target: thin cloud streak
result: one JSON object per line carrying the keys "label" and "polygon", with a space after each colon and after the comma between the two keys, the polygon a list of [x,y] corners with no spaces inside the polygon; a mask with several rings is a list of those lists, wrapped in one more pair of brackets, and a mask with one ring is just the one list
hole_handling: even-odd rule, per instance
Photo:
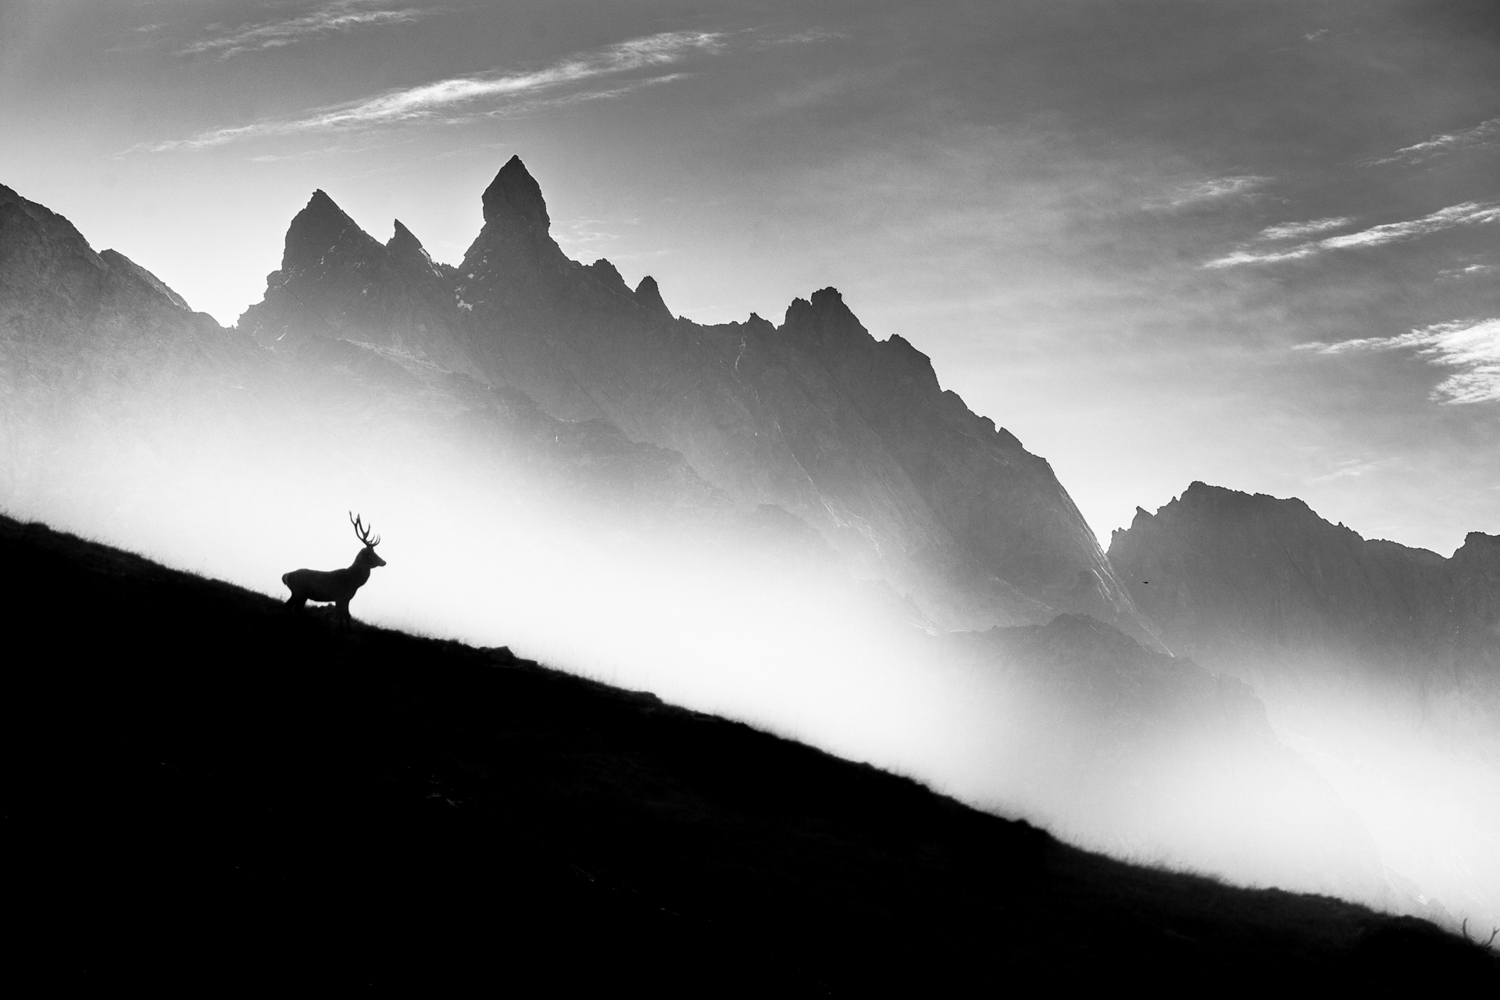
{"label": "thin cloud streak", "polygon": [[[567,58],[541,70],[505,74],[489,73],[446,79],[323,110],[304,118],[260,121],[249,125],[210,130],[189,138],[139,146],[134,149],[152,152],[206,148],[254,138],[373,126],[419,120],[437,120],[455,123],[471,120],[475,115],[441,117],[446,110],[485,98],[518,99],[573,83],[676,62],[691,52],[717,53],[723,46],[723,33],[681,31],[662,33],[630,40],[593,53]],[[600,93],[568,95],[557,102],[616,96],[651,81],[610,88]],[[669,74],[671,80],[682,74]]]}
{"label": "thin cloud streak", "polygon": [[1257,239],[1265,241],[1273,241],[1291,238],[1299,238],[1343,227],[1352,223],[1354,219],[1347,217],[1335,217],[1296,223],[1286,223],[1267,227],[1258,234]]}
{"label": "thin cloud streak", "polygon": [[479,113],[443,117],[440,121],[444,124],[464,124],[486,118],[499,118],[504,119],[519,118],[538,111],[591,101],[612,99],[646,88],[677,81],[689,77],[688,73],[676,72],[634,80],[618,86],[605,89],[585,90],[553,97],[536,97]]}
{"label": "thin cloud streak", "polygon": [[1372,460],[1360,459],[1349,459],[1339,462],[1334,470],[1328,473],[1310,478],[1307,482],[1314,483],[1323,483],[1345,478],[1357,478],[1390,465],[1395,460],[1389,458]]}
{"label": "thin cloud streak", "polygon": [[219,58],[226,59],[241,53],[288,46],[317,37],[368,27],[411,23],[433,12],[412,8],[393,10],[382,9],[370,10],[369,0],[339,0],[306,15],[281,21],[249,27],[224,35],[195,42],[179,50],[179,55],[197,55],[217,53]]}
{"label": "thin cloud streak", "polygon": [[1500,203],[1467,202],[1444,208],[1418,219],[1379,225],[1354,233],[1341,235],[1301,244],[1288,250],[1261,252],[1241,250],[1207,262],[1202,267],[1215,269],[1248,264],[1262,264],[1305,258],[1331,250],[1378,246],[1426,235],[1459,226],[1488,223],[1500,220]]}
{"label": "thin cloud streak", "polygon": [[1470,128],[1453,133],[1435,135],[1429,140],[1399,149],[1392,156],[1366,161],[1364,165],[1369,166],[1400,162],[1418,162],[1440,154],[1457,151],[1487,148],[1500,142],[1500,117],[1494,117]]}
{"label": "thin cloud streak", "polygon": [[1214,201],[1241,195],[1249,195],[1272,179],[1255,175],[1240,175],[1215,178],[1199,183],[1190,189],[1169,200],[1167,204],[1174,208],[1199,203]]}
{"label": "thin cloud streak", "polygon": [[1490,318],[1478,322],[1458,321],[1436,324],[1396,336],[1380,338],[1357,338],[1334,343],[1314,342],[1296,345],[1294,349],[1310,351],[1325,355],[1337,355],[1360,351],[1412,350],[1430,364],[1459,369],[1433,389],[1430,398],[1435,402],[1456,404],[1494,402],[1500,401],[1500,318]]}

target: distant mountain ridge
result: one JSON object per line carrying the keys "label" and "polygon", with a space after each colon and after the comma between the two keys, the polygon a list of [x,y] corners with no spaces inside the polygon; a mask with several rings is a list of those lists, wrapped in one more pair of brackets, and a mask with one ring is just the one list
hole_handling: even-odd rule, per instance
{"label": "distant mountain ridge", "polygon": [[557,418],[608,420],[634,439],[671,449],[742,508],[779,505],[819,531],[857,574],[887,579],[945,628],[1044,622],[1059,611],[1090,614],[1159,649],[1161,645],[1048,464],[940,386],[928,358],[900,336],[876,342],[831,287],[792,302],[780,327],[753,315],[746,322],[706,326],[673,316],[649,275],[632,291],[607,259],[585,266],[566,257],[549,234],[550,220],[540,186],[514,156],[482,194],[485,224],[457,268],[434,263],[403,225],[385,246],[367,235],[320,190],[289,226],[282,267],[268,276],[265,297],[241,316],[238,328],[278,352],[304,341],[338,337],[398,350],[490,382],[519,388]]}
{"label": "distant mountain ridge", "polygon": [[1500,537],[1472,531],[1451,558],[1382,540],[1366,540],[1350,529],[1324,521],[1301,500],[1248,494],[1196,482],[1153,515],[1139,508],[1131,527],[1113,533],[1108,556],[1127,582],[1135,602],[1156,624],[1172,649],[1217,669],[1377,671],[1393,676],[1500,675]]}

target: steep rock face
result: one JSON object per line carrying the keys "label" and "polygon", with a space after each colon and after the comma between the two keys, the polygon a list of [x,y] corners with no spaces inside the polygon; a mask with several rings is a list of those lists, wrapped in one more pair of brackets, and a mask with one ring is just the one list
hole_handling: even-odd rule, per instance
{"label": "steep rock face", "polygon": [[192,312],[184,301],[147,270],[112,249],[98,254],[66,219],[0,185],[0,371],[10,384],[12,402],[67,385],[73,392],[97,390],[114,394],[131,389],[146,390],[168,384],[207,355],[232,358],[234,364],[254,365],[249,353],[207,315]]}
{"label": "steep rock face", "polygon": [[433,262],[417,238],[397,219],[393,238],[384,246],[362,230],[320,189],[293,221],[288,231],[281,268],[268,275],[266,297],[242,316],[237,326],[263,346],[292,346],[311,337],[344,339],[391,349],[477,378],[481,375],[465,347],[460,314],[464,307],[452,292],[453,272]]}
{"label": "steep rock face", "polygon": [[[744,509],[777,504],[817,529],[859,574],[888,579],[944,626],[963,627],[1045,621],[1060,609],[1093,614],[1154,645],[1158,642],[1049,466],[940,386],[927,358],[901,338],[876,342],[830,288],[793,303],[780,327],[752,315],[748,321],[707,327],[673,317],[651,277],[632,291],[608,260],[585,266],[566,257],[549,233],[550,219],[540,187],[514,156],[483,194],[484,226],[456,270],[432,270],[432,284],[451,280],[451,291],[430,294],[428,301],[457,303],[445,316],[446,341],[460,345],[483,379],[520,388],[558,418],[609,420],[632,437],[673,449]],[[240,321],[266,343],[275,330],[316,328],[298,319],[298,302],[319,303],[334,329],[350,339],[386,343],[405,337],[418,314],[409,289],[374,278],[373,244],[350,236],[342,219],[292,225],[316,233],[317,263],[292,258],[293,232],[288,235],[288,261],[269,283],[266,298]]]}
{"label": "steep rock face", "polygon": [[[830,412],[826,404],[800,430],[798,454],[804,465],[831,466],[817,481],[841,495],[858,494],[859,464],[890,465],[890,480],[906,485],[919,502],[900,512],[916,523],[934,523],[942,530],[931,543],[949,549],[919,552],[920,559],[961,568],[966,577],[998,578],[1050,605],[1084,613],[1125,627],[1139,637],[1148,632],[1082,517],[1046,461],[1026,451],[1012,434],[970,411],[955,393],[941,389],[929,358],[898,335],[878,343],[866,331],[831,287],[792,304],[783,327],[767,338],[772,372],[826,372],[833,396],[848,413]],[[847,439],[859,442],[858,431],[867,430],[874,440],[846,455],[824,455],[825,427],[841,418],[853,425]],[[825,387],[815,382],[811,388],[820,396]]]}
{"label": "steep rock face", "polygon": [[1299,500],[1247,494],[1197,483],[1153,515],[1139,509],[1130,529],[1114,532],[1108,556],[1127,582],[1137,604],[1149,615],[1175,650],[1219,666],[1261,670],[1287,667],[1378,670],[1409,676],[1435,671],[1500,670],[1500,537],[1472,533],[1452,558],[1386,541],[1364,539],[1348,528],[1325,521]]}

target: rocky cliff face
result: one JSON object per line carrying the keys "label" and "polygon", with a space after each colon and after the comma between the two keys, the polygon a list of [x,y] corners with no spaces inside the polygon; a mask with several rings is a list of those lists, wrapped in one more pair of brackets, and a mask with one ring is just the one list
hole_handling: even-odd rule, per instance
{"label": "rocky cliff face", "polygon": [[1385,541],[1365,539],[1347,527],[1326,522],[1299,500],[1241,493],[1197,483],[1153,515],[1139,509],[1130,528],[1113,533],[1108,557],[1126,580],[1135,602],[1158,626],[1173,649],[1214,665],[1257,670],[1302,669],[1367,670],[1406,676],[1460,672],[1500,673],[1500,537],[1474,532],[1451,558]]}
{"label": "rocky cliff face", "polygon": [[485,224],[457,269],[432,264],[403,227],[385,248],[362,232],[320,192],[291,224],[282,268],[269,277],[266,297],[239,321],[260,343],[278,348],[304,338],[338,336],[411,352],[495,383],[519,388],[563,420],[605,419],[633,438],[672,449],[743,509],[778,505],[817,529],[858,574],[888,580],[946,627],[1043,622],[1061,610],[1092,614],[1155,646],[1158,641],[1047,463],[940,386],[928,358],[901,337],[875,341],[831,287],[793,302],[779,327],[753,314],[746,322],[707,327],[674,317],[650,276],[632,291],[608,260],[586,265],[568,259],[549,234],[550,219],[540,187],[518,158],[509,160],[482,196]]}
{"label": "rocky cliff face", "polygon": [[265,347],[281,344],[290,347],[309,338],[341,339],[380,346],[468,375],[479,375],[463,344],[458,304],[451,293],[454,269],[434,263],[416,238],[397,220],[393,238],[384,246],[365,233],[320,189],[293,220],[288,232],[281,268],[268,275],[264,301],[246,312],[237,326]]}

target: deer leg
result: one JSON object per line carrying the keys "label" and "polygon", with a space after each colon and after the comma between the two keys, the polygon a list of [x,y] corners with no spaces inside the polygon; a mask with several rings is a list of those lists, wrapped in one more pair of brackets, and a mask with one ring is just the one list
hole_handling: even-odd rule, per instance
{"label": "deer leg", "polygon": [[299,609],[305,607],[307,598],[305,594],[301,594],[294,592],[285,603],[285,607]]}

